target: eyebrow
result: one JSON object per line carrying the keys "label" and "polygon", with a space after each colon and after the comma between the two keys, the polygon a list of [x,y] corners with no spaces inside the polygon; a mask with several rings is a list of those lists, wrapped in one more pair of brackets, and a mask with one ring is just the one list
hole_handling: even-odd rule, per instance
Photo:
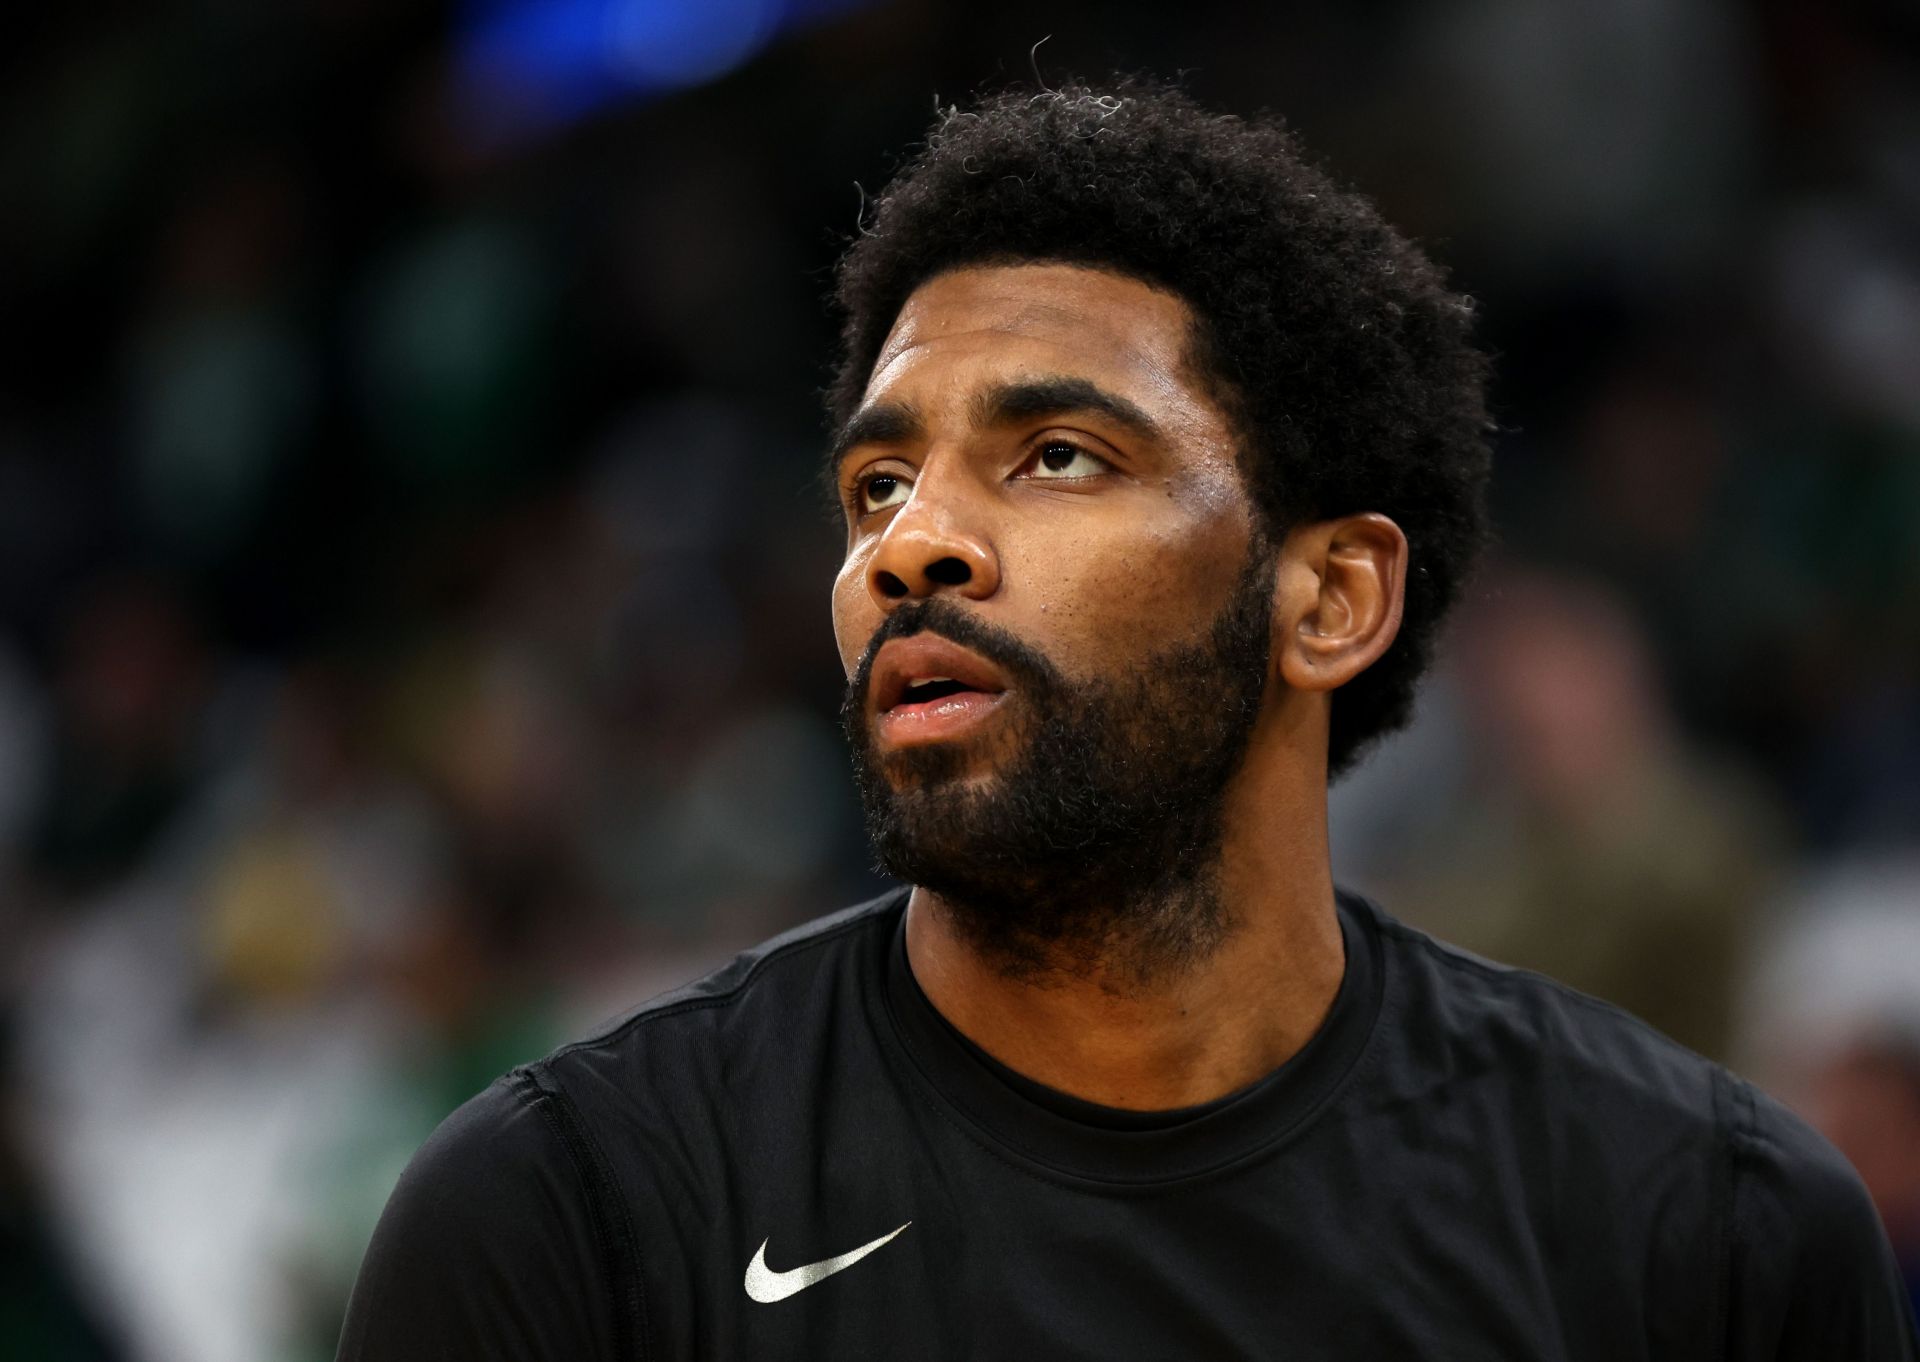
{"label": "eyebrow", "polygon": [[851,449],[862,444],[901,444],[920,438],[924,433],[924,425],[915,406],[902,402],[879,402],[856,411],[833,439],[829,452],[829,466],[835,470]]}
{"label": "eyebrow", "polygon": [[1085,412],[1103,416],[1141,439],[1161,441],[1162,429],[1141,407],[1127,399],[1102,388],[1086,378],[1063,376],[1042,376],[994,386],[977,396],[972,404],[971,419],[977,428],[1003,426],[1043,416]]}
{"label": "eyebrow", "polygon": [[[1102,416],[1142,439],[1159,443],[1164,437],[1161,427],[1137,404],[1086,379],[1072,376],[1037,376],[994,385],[976,396],[970,404],[969,419],[976,430],[1001,427],[1045,416],[1084,412]],[[901,444],[925,437],[925,426],[917,409],[910,404],[882,401],[856,411],[832,442],[829,463],[835,469],[850,450],[862,444]]]}

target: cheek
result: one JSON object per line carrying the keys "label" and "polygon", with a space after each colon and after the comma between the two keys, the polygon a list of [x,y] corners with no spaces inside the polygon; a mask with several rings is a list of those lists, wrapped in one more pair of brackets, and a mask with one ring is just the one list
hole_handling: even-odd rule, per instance
{"label": "cheek", "polygon": [[1242,568],[1247,545],[1246,531],[1227,516],[1196,521],[1180,515],[1147,524],[1144,517],[1106,534],[1082,533],[1067,537],[1042,537],[1025,556],[1029,569],[1018,577],[1029,585],[1027,594],[1055,637],[1074,653],[1094,657],[1156,651],[1195,640],[1224,606]]}
{"label": "cheek", "polygon": [[866,587],[866,555],[862,553],[848,558],[835,578],[831,600],[832,620],[836,643],[846,676],[851,676],[874,632],[879,628],[883,618]]}

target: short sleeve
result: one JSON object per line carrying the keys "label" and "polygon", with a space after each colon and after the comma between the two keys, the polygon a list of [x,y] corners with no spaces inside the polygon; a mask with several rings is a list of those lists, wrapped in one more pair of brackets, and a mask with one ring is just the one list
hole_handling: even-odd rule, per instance
{"label": "short sleeve", "polygon": [[1920,1354],[1906,1289],[1877,1213],[1853,1167],[1823,1138],[1773,1100],[1741,1084],[1746,1119],[1734,1135],[1729,1277],[1729,1358],[1744,1362],[1913,1362]]}
{"label": "short sleeve", "polygon": [[338,1355],[341,1362],[562,1362],[591,1362],[616,1356],[616,1331],[601,1221],[607,1208],[596,1206],[548,1095],[523,1076],[509,1075],[455,1111],[417,1152],[395,1188],[372,1237],[350,1299]]}

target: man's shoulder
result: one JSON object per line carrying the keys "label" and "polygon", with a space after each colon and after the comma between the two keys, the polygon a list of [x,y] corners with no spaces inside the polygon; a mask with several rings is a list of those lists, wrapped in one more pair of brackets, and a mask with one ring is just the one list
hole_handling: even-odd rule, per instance
{"label": "man's shoulder", "polygon": [[1874,1203],[1857,1172],[1828,1140],[1766,1094],[1744,1085],[1738,1095],[1739,1112],[1731,1142],[1732,1203],[1729,1216],[1728,1356],[1914,1359],[1920,1347],[1901,1272]]}
{"label": "man's shoulder", "polygon": [[716,1090],[721,1082],[737,1091],[742,1081],[765,1068],[791,1066],[796,1046],[842,1042],[848,1029],[864,1025],[905,890],[895,889],[868,901],[800,925],[744,951],[705,976],[637,1005],[522,1069],[537,1085],[577,1104],[626,1106],[643,1096]]}
{"label": "man's shoulder", "polygon": [[870,1023],[873,987],[904,890],[797,927],[741,954],[705,977],[642,1004],[582,1038],[507,1073],[452,1113],[416,1153],[395,1190],[368,1252],[349,1318],[342,1357],[443,1356],[447,1341],[528,1335],[553,1342],[546,1356],[637,1356],[648,1324],[632,1293],[584,1290],[581,1283],[639,1281],[640,1244],[671,1240],[675,1225],[707,1213],[708,1203],[688,1198],[686,1185],[725,1186],[727,1160],[759,1114],[777,1125],[810,1090],[809,1068]]}
{"label": "man's shoulder", "polygon": [[[1856,1172],[1825,1138],[1757,1087],[1616,1007],[1539,974],[1498,964],[1429,937],[1367,904],[1394,976],[1391,1060],[1374,1065],[1389,1105],[1415,1098],[1430,1112],[1425,1139],[1463,1106],[1474,1114],[1452,1125],[1522,1180],[1535,1176],[1557,1233],[1612,1248],[1607,1273],[1629,1273],[1636,1264],[1652,1297],[1671,1298],[1670,1320],[1699,1319],[1718,1355],[1729,1357],[1915,1357],[1900,1278],[1873,1206]],[[1712,1294],[1699,1295],[1702,1268],[1712,1268]]]}
{"label": "man's shoulder", "polygon": [[1628,1124],[1657,1123],[1660,1129],[1708,1142],[1725,1142],[1741,1119],[1745,1084],[1721,1065],[1684,1046],[1627,1011],[1542,974],[1493,961],[1419,931],[1366,902],[1365,907],[1377,925],[1395,984],[1396,1027],[1415,1036],[1408,1042],[1461,1078],[1505,1089],[1520,1106],[1572,1107],[1590,1120],[1615,1118]]}
{"label": "man's shoulder", "polygon": [[552,1101],[525,1072],[516,1070],[470,1099],[443,1121],[403,1171],[369,1243],[348,1307],[338,1356],[346,1362],[454,1355],[490,1356],[493,1340],[510,1337],[539,1339],[552,1355],[589,1360],[636,1355],[637,1321],[606,1294],[578,1288],[634,1261],[632,1225],[609,1191],[604,1165],[576,1141]]}
{"label": "man's shoulder", "polygon": [[872,934],[890,927],[907,891],[897,888],[864,902],[803,923],[743,951],[706,975],[630,1008],[583,1037],[560,1047],[552,1058],[559,1058],[580,1050],[621,1043],[643,1029],[702,1010],[732,1007],[745,1002],[770,1003],[788,991],[809,989],[818,972],[850,963],[855,952],[871,942]]}

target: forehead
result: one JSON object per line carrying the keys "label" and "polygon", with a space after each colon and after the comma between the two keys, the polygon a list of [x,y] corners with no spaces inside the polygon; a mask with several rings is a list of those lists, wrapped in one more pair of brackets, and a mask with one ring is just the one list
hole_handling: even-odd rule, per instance
{"label": "forehead", "polygon": [[1183,300],[1129,277],[1069,264],[964,267],[938,276],[921,285],[905,302],[878,356],[867,387],[867,400],[909,388],[937,387],[949,383],[967,387],[1024,369],[1086,376],[1140,403],[1193,415],[1208,404],[1185,364],[1193,318]]}

